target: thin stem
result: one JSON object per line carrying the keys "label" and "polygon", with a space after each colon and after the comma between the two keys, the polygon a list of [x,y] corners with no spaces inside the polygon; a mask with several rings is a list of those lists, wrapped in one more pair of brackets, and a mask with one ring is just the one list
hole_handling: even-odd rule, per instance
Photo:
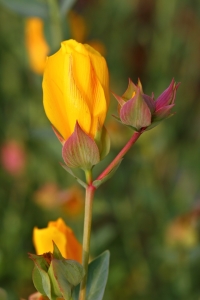
{"label": "thin stem", "polygon": [[62,40],[62,35],[63,37],[62,31],[61,18],[59,10],[58,1],[56,0],[46,0],[48,1],[49,9],[49,14],[51,22],[51,41],[53,50],[57,50],[59,47]]}
{"label": "thin stem", "polygon": [[120,160],[128,151],[137,140],[143,132],[144,132],[145,128],[139,132],[135,132],[131,138],[123,148],[113,160],[108,166],[97,178],[97,180],[101,180],[103,178],[117,165]]}
{"label": "thin stem", "polygon": [[85,170],[85,175],[87,184],[90,185],[92,184],[92,171],[90,170]]}
{"label": "thin stem", "polygon": [[83,247],[82,262],[85,273],[85,275],[81,283],[80,289],[79,300],[85,300],[86,294],[86,285],[87,281],[88,265],[89,261],[90,243],[91,229],[92,219],[92,208],[93,200],[95,189],[92,185],[88,185],[87,190],[86,188],[85,205],[85,211],[84,222],[83,241]]}
{"label": "thin stem", "polygon": [[[81,283],[80,289],[79,300],[85,300],[86,298],[86,288],[88,269],[89,258],[90,246],[91,226],[92,222],[92,207],[95,189],[95,188],[92,184],[92,175],[91,170],[87,170],[85,171],[86,179],[88,185],[86,189],[85,204],[84,228],[83,235],[83,250],[82,261],[83,267],[85,271],[85,275]],[[105,170],[101,173],[97,179],[97,180],[101,180],[103,178],[116,166],[119,161],[127,152],[131,147],[137,140],[143,132],[146,129],[144,128],[139,132],[135,132],[131,138],[124,147],[119,153]]]}

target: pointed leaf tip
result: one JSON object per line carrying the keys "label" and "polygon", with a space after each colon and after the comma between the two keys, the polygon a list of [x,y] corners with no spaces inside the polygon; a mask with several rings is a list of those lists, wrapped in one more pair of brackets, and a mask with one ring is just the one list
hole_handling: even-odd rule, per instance
{"label": "pointed leaf tip", "polygon": [[63,168],[64,170],[65,168],[65,172],[66,171],[77,180],[77,182],[81,185],[86,189],[87,188],[87,184],[84,182],[78,177],[74,174],[74,173],[66,164],[60,163],[60,164]]}
{"label": "pointed leaf tip", "polygon": [[88,273],[88,279],[87,286],[86,299],[89,300],[102,300],[103,298],[106,285],[108,277],[109,267],[110,254],[108,250],[107,250],[100,255],[89,264]]}

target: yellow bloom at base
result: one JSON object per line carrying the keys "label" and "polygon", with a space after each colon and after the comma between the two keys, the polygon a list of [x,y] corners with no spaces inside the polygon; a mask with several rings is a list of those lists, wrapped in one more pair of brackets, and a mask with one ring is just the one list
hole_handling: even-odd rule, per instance
{"label": "yellow bloom at base", "polygon": [[54,241],[64,258],[68,259],[72,259],[77,261],[81,263],[82,257],[82,247],[75,237],[73,232],[65,223],[60,217],[57,221],[53,221],[49,222],[47,228],[39,229],[36,226],[33,231],[33,240],[36,251],[37,254],[40,255],[47,252],[53,252],[53,245],[52,241]]}
{"label": "yellow bloom at base", "polygon": [[44,70],[46,59],[47,56],[50,50],[48,45],[45,39],[43,29],[44,24],[42,19],[34,17],[26,19],[25,32],[25,41],[28,53],[31,68],[35,73],[42,74]]}
{"label": "yellow bloom at base", "polygon": [[84,45],[73,40],[69,40],[61,43],[61,47],[59,51],[47,59],[44,73],[43,86],[43,101],[46,114],[52,124],[66,141],[74,131],[76,120],[83,131],[93,139],[97,131],[103,126],[107,112],[109,103],[109,90],[108,86],[109,82],[107,65],[105,60],[98,52],[88,45]]}

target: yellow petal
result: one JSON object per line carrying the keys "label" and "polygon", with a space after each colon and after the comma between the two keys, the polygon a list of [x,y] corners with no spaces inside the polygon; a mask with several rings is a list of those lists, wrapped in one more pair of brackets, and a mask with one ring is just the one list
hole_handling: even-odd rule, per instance
{"label": "yellow petal", "polygon": [[36,251],[37,254],[40,255],[47,252],[53,252],[53,245],[52,241],[54,241],[57,246],[62,254],[66,259],[73,259],[81,263],[82,257],[82,247],[75,237],[73,232],[65,223],[60,217],[57,221],[52,221],[48,223],[48,227],[43,229],[38,229],[36,226],[33,231],[33,240]]}
{"label": "yellow petal", "polygon": [[73,40],[69,40],[61,43],[61,49],[47,60],[47,62],[44,74],[43,86],[44,94],[44,105],[45,111],[50,121],[66,140],[73,132],[77,120],[83,130],[92,137],[94,137],[97,129],[98,124],[102,126],[106,116],[109,101],[108,90],[108,72],[105,60],[99,53],[89,46],[85,46]]}
{"label": "yellow petal", "polygon": [[[82,114],[78,120],[81,127],[84,131],[94,137],[97,127],[98,122],[102,126],[104,122],[107,111],[108,102],[104,91],[105,83],[108,76],[108,72],[105,60],[99,53],[89,46],[85,47],[85,46],[81,44],[71,40],[72,41],[63,42],[62,44],[66,49],[67,52],[72,51],[72,76],[74,79],[74,83],[79,91],[81,95],[84,102],[86,102],[90,111],[91,119],[91,125],[89,129],[87,124],[85,122],[85,116]],[[107,82],[107,88],[106,92],[108,95],[108,79]],[[102,74],[105,73],[105,75]]]}
{"label": "yellow petal", "polygon": [[[104,90],[105,98],[106,96],[107,108],[109,105],[110,98],[109,95],[109,75],[106,61],[103,56],[100,55],[101,54],[89,45],[85,44],[85,48],[87,49],[95,72],[98,78],[100,83],[102,86]],[[98,55],[99,56],[101,57],[99,59]]]}
{"label": "yellow petal", "polygon": [[59,51],[48,59],[44,73],[43,88],[44,93],[43,98],[45,111],[48,117],[51,122],[64,138],[65,140],[73,133],[76,121],[79,120],[81,128],[84,124],[84,128],[88,133],[90,126],[91,122],[91,118],[89,109],[86,102],[82,97],[77,87],[72,74],[72,58],[71,54],[66,56],[66,51],[62,47]]}
{"label": "yellow petal", "polygon": [[67,226],[66,225],[64,221],[60,218],[57,221],[53,222],[49,222],[48,226],[51,227],[55,227],[61,232],[65,235],[67,241],[66,246],[66,254],[65,258],[68,258],[73,259],[80,262],[81,264],[82,258],[82,247],[80,243],[77,240],[71,228]]}
{"label": "yellow petal", "polygon": [[46,228],[42,229],[38,229],[36,226],[33,231],[33,238],[34,244],[36,251],[37,254],[40,255],[47,252],[53,252],[53,241],[55,242],[63,256],[66,257],[66,244],[67,242],[64,234],[61,232],[55,227]]}

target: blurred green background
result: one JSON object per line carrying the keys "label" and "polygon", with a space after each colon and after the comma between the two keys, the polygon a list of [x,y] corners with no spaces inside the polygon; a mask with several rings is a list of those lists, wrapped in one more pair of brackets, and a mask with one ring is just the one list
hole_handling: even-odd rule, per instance
{"label": "blurred green background", "polygon": [[[200,299],[200,229],[199,225],[200,201],[200,150],[200,8],[199,1],[179,0],[170,1],[166,0],[80,0],[78,1],[60,1],[62,13],[62,29],[63,39],[75,38],[95,46],[105,55],[110,70],[110,89],[120,95],[125,91],[130,77],[135,84],[139,76],[146,94],[154,93],[156,97],[168,86],[173,77],[182,85],[178,88],[175,110],[175,115],[141,137],[133,148],[126,156],[116,174],[97,191],[95,200],[91,247],[91,251],[93,258],[108,248],[111,253],[110,272],[104,300],[122,299],[129,300],[174,300],[193,300]],[[36,74],[31,67],[29,52],[27,45],[27,17],[44,17],[44,35],[49,47],[49,55],[57,50],[56,40],[52,35],[56,27],[49,15],[46,1],[32,0],[0,0],[0,156],[0,287],[7,292],[9,300],[28,299],[28,295],[35,291],[31,278],[33,264],[26,253],[35,251],[32,242],[32,227],[46,227],[48,221],[55,220],[61,216],[74,231],[81,242],[82,238],[83,217],[82,194],[78,187],[73,187],[75,194],[70,189],[77,183],[60,167],[61,155],[61,146],[52,132],[50,124],[45,116],[42,103],[41,74]],[[112,116],[117,111],[117,103],[111,95],[111,103],[106,125],[112,139],[112,149],[109,155],[95,170],[95,174],[99,174],[108,163],[119,151],[132,134],[131,130],[116,123]]]}

